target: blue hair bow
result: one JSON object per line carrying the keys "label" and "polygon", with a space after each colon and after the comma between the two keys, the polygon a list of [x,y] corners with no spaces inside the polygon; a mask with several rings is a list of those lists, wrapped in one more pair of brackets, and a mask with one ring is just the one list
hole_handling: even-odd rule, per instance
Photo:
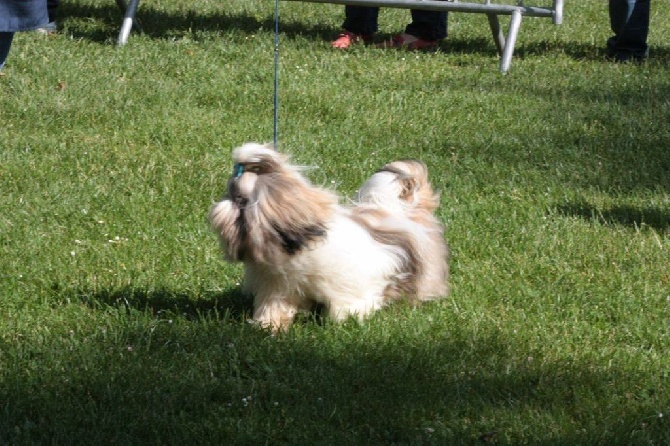
{"label": "blue hair bow", "polygon": [[233,172],[233,176],[236,178],[240,177],[244,172],[244,165],[240,164],[241,163],[236,163],[234,166]]}

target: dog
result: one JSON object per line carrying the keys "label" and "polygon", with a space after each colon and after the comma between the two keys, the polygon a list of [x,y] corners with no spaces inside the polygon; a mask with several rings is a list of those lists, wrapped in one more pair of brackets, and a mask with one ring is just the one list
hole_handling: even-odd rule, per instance
{"label": "dog", "polygon": [[448,294],[448,251],[442,226],[432,214],[440,200],[432,191],[427,179],[427,170],[422,163],[405,161],[390,164],[372,176],[359,191],[357,201],[349,206],[339,205],[339,197],[332,191],[312,185],[302,174],[303,169],[291,163],[288,157],[275,151],[272,145],[247,143],[233,150],[234,169],[223,198],[211,207],[208,219],[217,236],[225,259],[244,264],[243,292],[254,296],[253,321],[275,332],[289,327],[298,311],[308,311],[315,303],[324,305],[330,318],[340,321],[352,316],[362,320],[389,302],[402,298],[418,302],[441,298]]}

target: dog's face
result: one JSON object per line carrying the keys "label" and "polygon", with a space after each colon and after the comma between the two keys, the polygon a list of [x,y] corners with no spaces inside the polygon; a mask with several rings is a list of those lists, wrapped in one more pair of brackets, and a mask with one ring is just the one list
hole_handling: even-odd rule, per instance
{"label": "dog's face", "polygon": [[279,181],[282,173],[286,176],[287,172],[283,172],[283,166],[286,160],[269,146],[250,143],[236,149],[233,153],[234,166],[232,175],[228,181],[227,192],[229,198],[239,207],[244,207],[251,203],[256,203],[259,198],[259,192],[266,189],[267,183],[274,181]]}
{"label": "dog's face", "polygon": [[300,173],[300,169],[289,163],[287,157],[275,151],[271,146],[254,143],[247,143],[233,151],[234,169],[227,185],[227,193],[223,200],[214,205],[210,213],[210,222],[218,234],[223,249],[229,260],[261,262],[276,261],[283,256],[295,254],[312,241],[325,235],[327,221],[338,198],[332,194],[312,186]]}

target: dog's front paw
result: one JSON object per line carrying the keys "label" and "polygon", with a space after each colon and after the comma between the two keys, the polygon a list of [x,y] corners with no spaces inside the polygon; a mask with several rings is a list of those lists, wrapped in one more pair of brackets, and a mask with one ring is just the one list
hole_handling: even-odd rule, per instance
{"label": "dog's front paw", "polygon": [[274,333],[287,330],[292,323],[299,308],[289,304],[283,300],[270,300],[257,305],[254,311],[253,322],[264,328],[269,330]]}

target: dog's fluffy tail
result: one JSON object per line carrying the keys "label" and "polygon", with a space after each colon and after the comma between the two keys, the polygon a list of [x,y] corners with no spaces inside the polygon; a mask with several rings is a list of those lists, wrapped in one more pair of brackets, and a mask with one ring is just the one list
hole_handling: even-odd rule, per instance
{"label": "dog's fluffy tail", "polygon": [[450,251],[444,236],[444,227],[434,214],[440,202],[440,196],[433,189],[428,179],[428,169],[423,162],[416,160],[399,160],[385,165],[368,179],[358,191],[356,208],[359,216],[372,215],[376,212],[387,212],[405,221],[403,225],[412,236],[416,252],[413,257],[417,263],[413,272],[415,296],[419,301],[430,300],[448,295],[449,291],[449,271]]}
{"label": "dog's fluffy tail", "polygon": [[362,204],[369,204],[389,210],[400,210],[404,212],[419,211],[427,211],[432,214],[439,205],[439,194],[435,193],[428,179],[428,171],[425,164],[417,160],[399,160],[385,165],[374,174],[362,185],[357,194],[357,203]]}

